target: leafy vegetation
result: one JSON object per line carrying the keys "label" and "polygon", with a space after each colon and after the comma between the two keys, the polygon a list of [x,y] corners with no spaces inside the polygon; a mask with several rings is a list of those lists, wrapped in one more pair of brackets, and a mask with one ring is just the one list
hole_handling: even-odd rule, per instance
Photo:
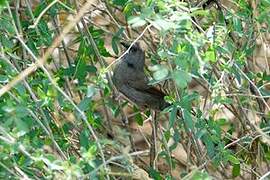
{"label": "leafy vegetation", "polygon": [[[269,166],[270,156],[270,105],[269,101],[270,89],[269,61],[270,57],[270,4],[268,0],[255,1],[249,0],[220,1],[216,0],[200,1],[151,0],[141,1],[114,0],[110,1],[60,1],[42,0],[38,1],[0,0],[0,179],[21,179],[165,179],[229,179],[238,177],[248,179],[263,179],[270,176]],[[147,66],[145,70],[150,78],[150,84],[158,87],[167,94],[166,99],[172,105],[161,112],[154,112],[148,109],[141,109],[118,93],[113,86],[111,79],[112,69],[123,53],[123,49],[119,45],[122,40],[132,42],[139,41],[146,50]],[[150,121],[158,121],[157,138],[155,144],[157,151],[153,166],[149,166],[150,148],[153,144],[150,131],[152,130]]]}

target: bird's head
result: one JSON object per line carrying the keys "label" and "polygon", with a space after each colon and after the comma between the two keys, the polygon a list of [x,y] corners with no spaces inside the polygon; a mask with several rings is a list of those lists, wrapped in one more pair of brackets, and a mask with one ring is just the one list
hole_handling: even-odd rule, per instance
{"label": "bird's head", "polygon": [[[139,70],[139,69],[143,70],[145,62],[145,53],[143,49],[141,47],[138,41],[132,45],[132,46],[129,50],[129,52],[123,57],[123,61],[127,62],[129,66],[130,65],[133,66],[137,69]],[[121,42],[121,43],[127,50],[130,46],[131,45],[125,42]]]}

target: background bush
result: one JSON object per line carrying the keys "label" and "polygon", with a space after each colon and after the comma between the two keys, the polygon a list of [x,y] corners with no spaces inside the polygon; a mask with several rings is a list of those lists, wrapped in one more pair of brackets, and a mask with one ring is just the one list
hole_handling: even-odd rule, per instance
{"label": "background bush", "polygon": [[[0,0],[0,162],[0,177],[12,179],[41,179],[133,179],[217,179],[232,178],[263,179],[269,176],[270,145],[269,102],[269,63],[270,53],[269,44],[270,4],[269,0],[251,1],[238,0],[234,1],[176,1],[172,0],[142,1],[115,0],[109,1],[86,1],[16,0],[10,1]],[[149,120],[153,119],[153,112],[146,110],[142,111],[119,95],[112,85],[111,74],[114,64],[123,53],[123,49],[118,45],[121,40],[132,42],[139,41],[146,51],[147,63],[146,73],[151,77],[150,84],[157,86],[167,93],[166,100],[173,105],[154,116],[159,122],[157,146],[158,154],[155,167],[149,167],[149,146],[147,142],[151,141],[151,128]],[[182,116],[176,116],[178,111]]]}

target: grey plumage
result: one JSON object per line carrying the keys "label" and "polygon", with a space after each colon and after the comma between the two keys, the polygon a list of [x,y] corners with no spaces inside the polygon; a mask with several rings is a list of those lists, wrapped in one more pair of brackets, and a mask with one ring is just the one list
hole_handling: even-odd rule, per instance
{"label": "grey plumage", "polygon": [[[116,64],[113,75],[113,82],[117,89],[122,93],[128,98],[140,107],[153,109],[156,110],[162,110],[170,105],[164,100],[165,94],[156,88],[152,86],[148,85],[148,79],[144,72],[145,58],[145,53],[140,46],[139,43],[135,43],[130,49],[128,53]],[[122,45],[127,48],[130,46],[122,42]]]}

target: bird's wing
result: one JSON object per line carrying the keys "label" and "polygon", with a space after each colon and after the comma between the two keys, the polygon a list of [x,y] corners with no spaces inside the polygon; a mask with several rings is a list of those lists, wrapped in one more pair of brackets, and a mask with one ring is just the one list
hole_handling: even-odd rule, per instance
{"label": "bird's wing", "polygon": [[148,85],[148,78],[144,75],[146,74],[138,73],[135,78],[136,79],[129,79],[128,82],[128,86],[137,90],[138,91],[142,91],[143,93],[147,93],[157,97],[158,98],[162,98],[167,95],[157,88],[153,86]]}
{"label": "bird's wing", "polygon": [[144,79],[139,79],[133,80],[129,79],[127,84],[131,87],[135,89],[139,89],[144,90],[149,88],[148,81],[147,81]]}
{"label": "bird's wing", "polygon": [[148,85],[148,81],[147,81],[140,79],[142,80],[130,81],[129,80],[128,86],[137,90],[138,91],[149,94],[158,98],[164,98],[162,97],[166,96],[166,94],[162,92],[162,91],[157,88],[153,86]]}
{"label": "bird's wing", "polygon": [[131,87],[127,84],[125,84],[120,88],[120,92],[121,92],[128,98],[136,104],[141,107],[154,109],[158,110],[162,110],[170,105],[167,103],[164,99],[165,94],[159,90],[151,86],[149,86],[149,88],[144,90]]}
{"label": "bird's wing", "polygon": [[146,89],[143,91],[153,95],[157,97],[164,98],[165,95],[166,97],[166,94],[157,88],[152,86],[148,86],[150,87]]}

